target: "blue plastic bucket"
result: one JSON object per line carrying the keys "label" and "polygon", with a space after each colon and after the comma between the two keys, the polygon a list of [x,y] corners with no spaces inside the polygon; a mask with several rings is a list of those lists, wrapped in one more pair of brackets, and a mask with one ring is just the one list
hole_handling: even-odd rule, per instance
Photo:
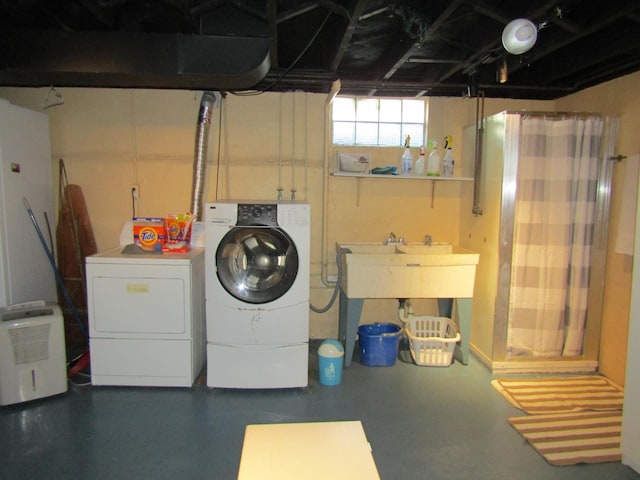
{"label": "blue plastic bucket", "polygon": [[341,381],[342,369],[344,357],[344,349],[341,343],[336,340],[324,340],[321,344],[318,350],[318,356],[319,378],[320,383],[324,385],[331,386],[339,385]]}
{"label": "blue plastic bucket", "polygon": [[401,327],[391,323],[374,323],[376,324],[361,325],[358,330],[360,353],[360,360],[364,365],[371,366],[391,366],[395,364],[398,353],[399,342],[401,335]]}

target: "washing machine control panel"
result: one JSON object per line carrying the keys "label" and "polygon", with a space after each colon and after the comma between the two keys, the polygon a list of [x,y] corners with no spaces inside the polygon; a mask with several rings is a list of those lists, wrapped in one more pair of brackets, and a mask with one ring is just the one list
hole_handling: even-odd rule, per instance
{"label": "washing machine control panel", "polygon": [[277,204],[238,204],[238,212],[237,225],[240,226],[260,225],[273,226],[277,226]]}

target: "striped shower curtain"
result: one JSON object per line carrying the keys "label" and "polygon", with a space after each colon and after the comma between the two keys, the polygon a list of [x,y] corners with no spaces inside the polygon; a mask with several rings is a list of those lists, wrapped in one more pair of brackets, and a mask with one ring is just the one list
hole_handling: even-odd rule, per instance
{"label": "striped shower curtain", "polygon": [[517,173],[513,253],[508,320],[507,351],[508,356],[550,357],[555,356],[576,356],[582,354],[583,336],[587,309],[590,263],[595,213],[600,145],[604,121],[598,117],[545,118],[526,115],[522,120],[520,154]]}

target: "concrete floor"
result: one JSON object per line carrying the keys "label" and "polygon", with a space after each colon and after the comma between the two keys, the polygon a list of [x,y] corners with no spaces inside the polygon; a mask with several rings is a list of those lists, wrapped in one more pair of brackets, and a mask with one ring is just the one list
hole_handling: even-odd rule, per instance
{"label": "concrete floor", "polygon": [[[340,386],[328,387],[318,384],[316,342],[311,345],[309,386],[305,389],[279,390],[209,390],[201,380],[192,389],[71,386],[66,394],[19,405],[0,407],[0,479],[206,479],[236,479],[241,454],[244,430],[247,424],[262,423],[362,420],[381,479],[453,480],[458,479],[639,479],[640,475],[620,463],[609,463],[558,467],[547,464],[507,423],[507,417],[523,414],[500,396],[490,385],[492,375],[473,358],[467,367],[458,363],[446,368],[420,367],[399,361],[393,367],[365,367],[356,360],[344,372]],[[331,458],[331,452],[318,452],[318,460]]]}

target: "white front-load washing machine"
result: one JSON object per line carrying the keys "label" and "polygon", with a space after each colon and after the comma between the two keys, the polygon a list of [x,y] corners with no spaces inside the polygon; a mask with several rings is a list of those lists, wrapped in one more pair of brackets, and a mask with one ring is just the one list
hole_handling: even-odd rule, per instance
{"label": "white front-load washing machine", "polygon": [[246,200],[208,202],[205,209],[205,256],[207,348],[207,383],[209,387],[232,388],[280,388],[305,387],[308,383],[310,232],[310,205],[302,203]]}

